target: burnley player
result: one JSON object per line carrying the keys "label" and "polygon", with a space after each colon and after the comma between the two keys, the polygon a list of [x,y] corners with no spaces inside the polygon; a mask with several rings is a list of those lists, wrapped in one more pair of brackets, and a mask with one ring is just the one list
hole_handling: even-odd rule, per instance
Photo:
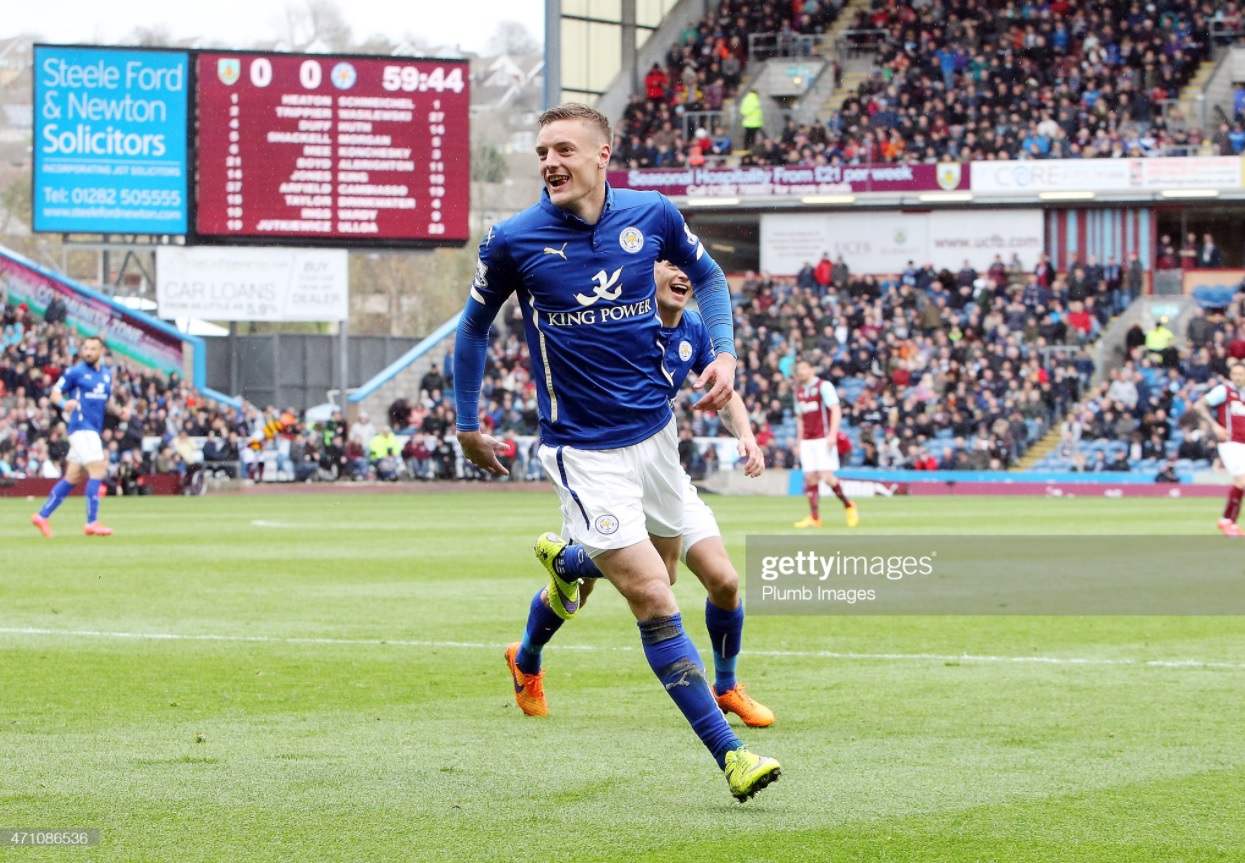
{"label": "burnley player", "polygon": [[38,513],[31,516],[31,521],[45,537],[52,538],[50,517],[86,473],[88,480],[86,488],[86,523],[83,531],[89,536],[108,536],[113,531],[98,521],[99,495],[102,482],[106,477],[108,464],[102,445],[101,437],[107,404],[111,396],[112,376],[110,368],[102,364],[103,344],[100,338],[92,336],[83,340],[78,351],[79,362],[65,372],[55,385],[50,398],[67,416],[70,448],[65,476],[56,483],[47,501]]}
{"label": "burnley player", "polygon": [[[477,270],[458,329],[454,356],[458,440],[467,460],[489,473],[505,475],[496,455],[502,443],[480,431],[478,410],[491,323],[509,296],[516,293],[522,312],[539,408],[542,464],[556,485],[566,533],[580,543],[627,601],[637,621],[644,655],[663,687],[723,771],[733,796],[744,801],[779,777],[779,762],[747,751],[720,712],[707,683],[697,650],[686,634],[670,584],[677,566],[683,523],[683,500],[675,424],[666,394],[669,385],[654,304],[654,263],[665,258],[683,268],[702,293],[700,302],[716,356],[696,383],[709,389],[700,407],[721,410],[732,393],[736,365],[731,305],[725,277],[670,200],[659,193],[612,189],[605,180],[612,138],[608,118],[586,105],[564,104],[540,115],[535,149],[544,188],[539,203],[488,230],[480,246]],[[577,584],[562,583],[555,598],[571,614],[580,600]]]}
{"label": "burnley player", "polygon": [[1221,383],[1210,390],[1196,405],[1197,414],[1212,430],[1219,442],[1218,451],[1220,459],[1232,480],[1232,484],[1223,516],[1217,526],[1228,537],[1238,537],[1243,534],[1237,522],[1245,489],[1245,362],[1237,361],[1229,368],[1229,382]]}
{"label": "burnley player", "polygon": [[[706,589],[705,622],[711,640],[715,675],[712,692],[721,710],[738,715],[749,727],[767,727],[776,720],[772,711],[752,698],[735,678],[737,658],[741,651],[744,610],[738,593],[739,577],[727,553],[715,517],[684,472],[682,553],[684,562]],[[550,574],[551,583],[533,598],[523,640],[508,647],[506,654],[518,705],[528,716],[548,715],[541,665],[541,651],[569,616],[561,605],[549,602],[558,598],[560,584],[585,579],[580,589],[580,609],[601,573],[582,545],[568,543],[556,533],[545,533],[536,540],[535,552]],[[669,395],[673,399],[690,372],[699,376],[714,357],[706,325],[696,312],[683,312],[693,288],[683,271],[663,260],[655,266],[657,308],[661,322],[660,339],[665,348],[665,368],[671,379]],[[738,439],[738,452],[745,460],[745,475],[756,478],[764,471],[764,458],[752,432],[743,400],[736,391],[719,416],[724,427]]]}
{"label": "burnley player", "polygon": [[844,505],[847,527],[856,527],[860,521],[856,507],[846,496],[836,475],[840,467],[837,444],[841,418],[840,402],[834,384],[817,376],[811,363],[801,358],[795,366],[795,406],[797,435],[801,468],[804,474],[805,492],[809,502],[810,515],[794,524],[798,528],[820,527],[822,523],[819,512],[820,484],[823,479]]}

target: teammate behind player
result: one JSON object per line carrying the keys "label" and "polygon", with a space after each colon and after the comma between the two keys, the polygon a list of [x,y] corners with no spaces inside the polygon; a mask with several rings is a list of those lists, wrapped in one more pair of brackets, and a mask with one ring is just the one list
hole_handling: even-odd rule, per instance
{"label": "teammate behind player", "polygon": [[[682,553],[684,562],[706,588],[705,621],[712,645],[715,674],[713,693],[720,709],[737,714],[749,727],[765,727],[775,722],[773,711],[753,699],[736,679],[735,669],[742,642],[744,611],[738,592],[739,577],[727,553],[714,514],[701,498],[684,472]],[[541,650],[570,616],[561,604],[550,605],[550,597],[558,598],[564,584],[585,578],[579,589],[579,612],[601,572],[580,544],[570,544],[553,532],[538,536],[534,550],[550,574],[550,584],[533,598],[523,640],[513,644],[505,651],[518,705],[527,715],[542,716],[549,713],[543,687]],[[683,312],[693,287],[683,272],[669,262],[659,261],[655,266],[661,341],[665,347],[665,367],[672,381],[669,396],[673,398],[689,373],[700,374],[714,355],[706,327],[697,312]],[[764,458],[752,432],[743,400],[737,392],[719,415],[724,427],[738,439],[738,452],[745,460],[745,475],[758,478],[764,470]]]}
{"label": "teammate behind player", "polygon": [[[565,531],[585,545],[609,580],[627,600],[636,619],[645,657],[659,681],[724,773],[733,796],[744,801],[778,777],[779,762],[747,751],[722,715],[707,684],[699,654],[685,632],[670,582],[677,566],[683,514],[675,425],[665,393],[668,387],[655,312],[653,265],[664,257],[683,267],[702,293],[700,303],[716,355],[695,385],[709,389],[699,404],[703,408],[722,410],[732,393],[736,365],[731,307],[726,278],[670,200],[659,193],[612,189],[606,181],[612,135],[607,117],[586,105],[568,104],[549,109],[539,117],[536,152],[544,188],[539,203],[488,230],[479,248],[477,271],[459,324],[454,358],[458,440],[467,460],[489,473],[506,474],[496,455],[501,442],[479,430],[478,410],[491,322],[512,293],[521,305],[540,414],[540,461],[558,489]],[[571,584],[566,610],[573,612],[578,600],[578,587]]]}
{"label": "teammate behind player", "polygon": [[798,528],[820,527],[822,523],[819,516],[820,484],[823,479],[844,504],[847,527],[856,527],[860,521],[856,507],[846,496],[836,475],[840,467],[837,442],[841,419],[840,401],[833,384],[817,376],[811,363],[805,359],[799,359],[795,367],[795,402],[797,435],[801,468],[804,473],[805,493],[809,501],[810,515],[794,524]]}
{"label": "teammate behind player", "polygon": [[102,363],[104,346],[100,338],[92,336],[83,340],[78,351],[79,362],[66,371],[54,386],[50,399],[67,416],[70,448],[65,476],[57,482],[42,509],[31,516],[31,521],[45,537],[52,538],[50,517],[85,474],[89,477],[86,488],[86,523],[83,531],[89,536],[110,536],[113,531],[98,521],[99,495],[102,482],[107,476],[107,464],[101,440],[106,408],[111,395],[112,371]]}
{"label": "teammate behind player", "polygon": [[1229,367],[1229,382],[1214,386],[1196,405],[1196,411],[1200,419],[1211,428],[1217,439],[1219,456],[1232,481],[1223,516],[1217,524],[1226,537],[1241,537],[1243,532],[1237,523],[1245,490],[1245,362],[1237,361]]}

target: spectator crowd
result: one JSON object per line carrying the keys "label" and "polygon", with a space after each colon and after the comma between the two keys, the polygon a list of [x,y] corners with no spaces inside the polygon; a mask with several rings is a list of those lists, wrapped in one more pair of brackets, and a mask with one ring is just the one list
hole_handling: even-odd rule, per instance
{"label": "spectator crowd", "polygon": [[1159,471],[1160,481],[1177,481],[1181,473],[1210,466],[1216,458],[1216,440],[1199,420],[1193,406],[1209,389],[1228,377],[1230,363],[1245,359],[1245,295],[1236,292],[1231,299],[1195,305],[1186,324],[1186,339],[1181,349],[1170,321],[1162,316],[1148,332],[1135,325],[1126,337],[1124,362],[1087,395],[1079,409],[1061,424],[1059,445],[1043,462],[1043,467],[1076,471]]}
{"label": "spectator crowd", "polygon": [[1188,0],[1060,0],[1041,4],[984,0],[874,0],[847,24],[848,48],[873,56],[872,68],[862,84],[824,121],[801,123],[793,119],[768,130],[749,120],[756,95],[739,89],[747,81],[750,33],[781,53],[802,36],[824,35],[834,24],[844,5],[840,0],[776,3],[760,0],[727,0],[684,31],[660,63],[655,62],[618,122],[612,159],[617,168],[680,167],[715,163],[735,150],[722,106],[734,99],[746,133],[741,164],[817,166],[840,163],[922,163],[1008,159],[1099,158],[1240,154],[1245,147],[1245,88],[1238,88],[1232,104],[1204,130],[1176,104],[1182,89],[1210,53],[1213,41],[1232,41],[1241,22],[1241,3]]}
{"label": "spectator crowd", "polygon": [[[796,467],[792,372],[796,358],[805,358],[839,389],[846,433],[854,444],[847,465],[943,470],[997,470],[1011,467],[1049,428],[1061,428],[1061,443],[1043,466],[1071,470],[1159,469],[1178,459],[1212,459],[1213,443],[1197,425],[1190,406],[1234,358],[1245,358],[1241,302],[1196,313],[1189,325],[1189,348],[1179,353],[1167,322],[1130,333],[1124,364],[1091,392],[1087,389],[1095,368],[1088,351],[1106,324],[1141,292],[1142,272],[1135,255],[1124,263],[1071,256],[1067,274],[1056,274],[1046,255],[1032,269],[997,255],[980,271],[967,259],[957,272],[912,263],[886,283],[825,255],[790,279],[747,273],[734,296],[739,367],[737,384],[769,466]],[[103,438],[116,491],[141,494],[144,475],[168,472],[191,478],[210,472],[243,478],[303,481],[485,478],[462,460],[456,445],[451,352],[425,372],[413,397],[395,401],[378,425],[364,412],[349,425],[338,411],[309,418],[293,408],[230,407],[205,401],[187,382],[115,364],[114,394]],[[79,340],[52,308],[40,322],[23,306],[4,305],[0,362],[0,478],[60,477],[68,447],[63,420],[47,396],[73,357]],[[507,444],[500,458],[520,478],[537,479],[537,404],[520,310],[513,299],[496,319],[488,353],[480,409],[481,427]],[[717,414],[692,411],[689,391],[676,398],[681,462],[696,477],[720,468],[717,449],[698,440],[724,434]]]}
{"label": "spectator crowd", "polygon": [[[791,372],[797,357],[810,360],[821,375],[835,383],[843,403],[844,428],[855,445],[849,464],[894,468],[999,470],[1008,467],[1078,400],[1094,367],[1083,347],[1093,341],[1129,291],[1123,277],[1115,284],[1102,277],[1092,288],[1084,276],[1073,282],[1055,275],[1045,261],[1028,273],[1015,258],[1006,263],[998,257],[980,273],[967,261],[957,273],[911,263],[895,281],[883,284],[871,275],[854,275],[842,259],[831,263],[827,255],[815,266],[810,263],[792,280],[747,274],[735,308],[739,371],[737,383],[769,465],[794,468],[796,461]],[[715,415],[692,412],[688,394],[677,401],[681,425],[688,436],[717,435],[721,429]]]}

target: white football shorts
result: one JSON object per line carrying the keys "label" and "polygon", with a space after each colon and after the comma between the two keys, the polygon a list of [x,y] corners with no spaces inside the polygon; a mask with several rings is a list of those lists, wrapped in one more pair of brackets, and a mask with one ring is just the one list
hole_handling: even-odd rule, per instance
{"label": "white football shorts", "polygon": [[105,460],[101,439],[99,434],[93,431],[81,430],[68,435],[70,447],[67,459],[69,463],[85,466]]}
{"label": "white football shorts", "polygon": [[837,441],[832,441],[828,438],[801,440],[799,453],[801,469],[806,472],[837,472],[840,468],[840,461],[837,446]]}
{"label": "white football shorts", "polygon": [[1229,442],[1218,443],[1218,454],[1227,472],[1233,477],[1245,475],[1245,443]]}
{"label": "white football shorts", "polygon": [[647,540],[649,536],[674,537],[683,535],[684,491],[685,477],[678,460],[676,427],[673,417],[665,428],[642,442],[623,448],[596,450],[540,445],[538,452],[542,465],[558,491],[563,517],[563,536],[583,545],[591,558],[605,551],[625,548]]}
{"label": "white football shorts", "polygon": [[712,510],[700,497],[690,478],[684,472],[683,523],[683,537],[681,549],[681,559],[686,564],[688,550],[698,542],[711,537],[720,537],[721,533]]}

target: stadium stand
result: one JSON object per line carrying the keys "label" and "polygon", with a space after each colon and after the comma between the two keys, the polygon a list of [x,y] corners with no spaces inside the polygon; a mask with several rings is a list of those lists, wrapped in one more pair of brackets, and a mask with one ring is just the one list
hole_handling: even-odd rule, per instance
{"label": "stadium stand", "polygon": [[[1089,278],[1046,277],[1044,265],[1033,273],[997,258],[980,273],[968,264],[957,273],[912,265],[893,282],[853,273],[844,261],[807,268],[792,280],[748,274],[736,295],[737,344],[741,361],[737,383],[771,467],[795,464],[790,374],[796,355],[807,356],[838,388],[845,406],[844,430],[854,445],[847,466],[957,470],[1005,470],[1074,408],[1075,443],[1115,452],[1140,431],[1150,441],[1157,409],[1172,427],[1163,455],[1179,449],[1191,393],[1152,380],[1160,366],[1140,353],[1118,376],[1146,377],[1149,391],[1176,391],[1176,399],[1135,401],[1136,428],[1113,422],[1077,420],[1083,414],[1105,413],[1106,389],[1081,403],[1095,369],[1088,350],[1112,315],[1132,299],[1104,280],[1092,291]],[[348,426],[340,413],[310,418],[292,409],[218,409],[177,378],[167,380],[120,369],[117,404],[123,409],[105,436],[117,476],[201,468],[221,475],[259,480],[414,479],[485,479],[462,460],[454,440],[453,384],[451,352],[425,374],[414,397],[396,400],[378,426],[365,413]],[[62,323],[34,322],[27,310],[6,306],[0,377],[0,471],[15,475],[56,475],[64,434],[45,397],[76,346]],[[498,317],[489,350],[481,410],[482,427],[508,441],[507,461],[518,479],[541,478],[536,458],[537,402],[518,305],[512,300]],[[730,443],[710,445],[722,432],[716,415],[691,411],[694,395],[685,391],[676,402],[682,459],[693,476],[734,466],[736,456]],[[1245,338],[1236,339],[1232,317],[1207,337],[1207,349],[1221,359],[1235,347],[1245,356]],[[1192,386],[1210,379],[1197,351],[1182,360]],[[1072,468],[1076,452],[1062,446],[1040,463],[1041,468]],[[1149,449],[1135,469],[1150,470],[1159,455]]]}
{"label": "stadium stand", "polygon": [[[913,266],[895,282],[880,283],[871,276],[850,277],[822,288],[810,272],[791,280],[748,276],[737,301],[736,322],[740,369],[738,384],[770,466],[794,467],[795,425],[791,405],[790,373],[797,354],[811,359],[822,375],[835,383],[845,406],[844,430],[854,444],[847,465],[897,468],[935,465],[954,470],[1008,468],[1076,402],[1094,367],[1073,329],[1064,322],[1071,304],[1066,283],[1060,278],[1047,289],[1013,267],[1010,272],[951,274]],[[720,429],[715,416],[690,411],[691,394],[677,400],[681,425],[696,437],[717,435]],[[1104,311],[1093,318],[1095,332],[1107,319]],[[729,450],[721,451],[717,460],[734,459]],[[707,468],[693,461],[693,473]]]}
{"label": "stadium stand", "polygon": [[1200,129],[1169,128],[1161,109],[1162,102],[1175,98],[1210,50],[1211,15],[1193,0],[1160,2],[1056,0],[1039,10],[1030,4],[908,0],[901,3],[874,3],[858,23],[887,31],[876,56],[874,74],[861,85],[858,97],[845,104],[835,124],[846,140],[864,152],[864,161],[1019,158],[1074,158],[1187,155],[1201,144]]}
{"label": "stadium stand", "polygon": [[814,123],[789,120],[781,132],[759,137],[748,152],[732,145],[727,122],[693,128],[683,117],[711,117],[737,97],[748,72],[749,34],[780,46],[805,34],[823,34],[833,26],[845,4],[820,0],[789,4],[727,0],[672,44],[663,62],[654,64],[617,124],[613,160],[616,168],[677,167],[719,163],[731,155],[742,164],[812,165],[850,163],[966,161],[972,160],[1175,156],[1240,153],[1245,147],[1245,125],[1239,115],[1213,118],[1207,133],[1173,109],[1181,90],[1209,54],[1212,40],[1232,41],[1242,18],[1240,2],[1208,4],[1187,0],[1157,2],[1060,0],[1048,4],[986,3],[981,0],[879,0],[854,11],[846,31],[863,41],[854,50],[876,50],[871,72],[838,110]]}
{"label": "stadium stand", "polygon": [[[1037,469],[1084,471],[1124,470],[1156,476],[1170,468],[1179,478],[1188,478],[1193,471],[1210,468],[1216,458],[1215,441],[1198,422],[1192,407],[1205,392],[1228,374],[1229,362],[1245,358],[1245,332],[1242,296],[1237,293],[1211,290],[1194,295],[1199,304],[1188,326],[1187,342],[1182,349],[1158,348],[1166,340],[1137,330],[1130,337],[1131,348],[1125,364],[1105,378],[1061,427],[1059,446],[1037,463]],[[1155,329],[1166,325],[1162,320]]]}
{"label": "stadium stand", "polygon": [[[55,303],[48,307],[48,320],[37,320],[24,305],[4,304],[0,309],[3,327],[0,339],[0,478],[56,478],[62,475],[68,450],[64,422],[48,397],[63,370],[72,364],[79,338],[63,321]],[[186,469],[203,458],[175,445],[182,430],[197,440],[225,439],[240,432],[231,408],[219,408],[178,376],[153,375],[115,362],[114,413],[109,418],[102,437],[112,465],[113,485],[135,493],[141,490],[140,476],[153,473],[195,473]]]}
{"label": "stadium stand", "polygon": [[689,130],[685,135],[681,117],[706,112],[711,116],[736,97],[749,59],[749,35],[773,34],[777,51],[796,36],[822,34],[831,28],[845,4],[842,0],[805,0],[777,3],[754,0],[725,0],[715,9],[709,10],[697,25],[687,28],[669,48],[663,63],[655,63],[645,76],[642,95],[636,93],[617,124],[612,159],[615,168],[671,167],[712,163],[733,152],[729,129],[723,124]]}

